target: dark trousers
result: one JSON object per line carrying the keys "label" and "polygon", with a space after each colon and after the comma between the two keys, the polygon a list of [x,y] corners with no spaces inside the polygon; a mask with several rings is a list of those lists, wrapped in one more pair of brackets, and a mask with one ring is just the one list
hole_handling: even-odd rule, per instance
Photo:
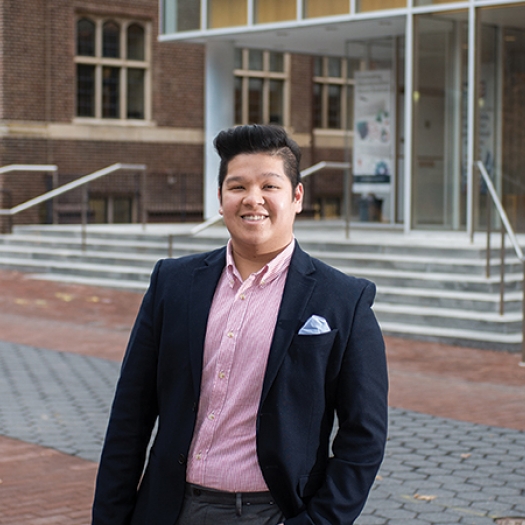
{"label": "dark trousers", "polygon": [[187,483],[184,502],[181,513],[175,525],[241,525],[245,524],[256,525],[278,525],[284,521],[284,516],[273,500],[269,492],[247,493],[234,493],[224,492],[208,489]]}

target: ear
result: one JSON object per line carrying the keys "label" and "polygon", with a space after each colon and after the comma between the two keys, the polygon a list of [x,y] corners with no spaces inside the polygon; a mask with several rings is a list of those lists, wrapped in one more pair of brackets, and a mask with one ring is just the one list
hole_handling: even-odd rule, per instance
{"label": "ear", "polygon": [[303,208],[302,209],[304,194],[304,187],[302,183],[299,183],[295,189],[294,192],[294,197],[293,202],[297,203],[296,204],[296,212],[297,214],[301,212]]}

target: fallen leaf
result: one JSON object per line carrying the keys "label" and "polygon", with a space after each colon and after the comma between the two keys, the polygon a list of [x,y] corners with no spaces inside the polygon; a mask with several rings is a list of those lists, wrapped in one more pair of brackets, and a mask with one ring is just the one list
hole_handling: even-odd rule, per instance
{"label": "fallen leaf", "polygon": [[100,301],[99,297],[95,296],[91,296],[86,299],[87,302],[91,302],[96,303],[100,302]]}
{"label": "fallen leaf", "polygon": [[69,294],[57,292],[56,294],[55,292],[55,297],[62,300],[66,302],[71,302],[74,298],[74,296]]}
{"label": "fallen leaf", "polygon": [[15,299],[15,303],[20,305],[24,305],[28,304],[29,301],[25,299],[20,298],[16,298],[18,299]]}
{"label": "fallen leaf", "polygon": [[427,495],[421,494],[415,493],[417,494],[414,494],[413,498],[416,499],[423,501],[432,501],[436,499],[438,497],[434,495]]}
{"label": "fallen leaf", "polygon": [[460,457],[463,459],[466,459],[472,456],[471,455],[470,453],[464,453],[463,455],[462,453]]}

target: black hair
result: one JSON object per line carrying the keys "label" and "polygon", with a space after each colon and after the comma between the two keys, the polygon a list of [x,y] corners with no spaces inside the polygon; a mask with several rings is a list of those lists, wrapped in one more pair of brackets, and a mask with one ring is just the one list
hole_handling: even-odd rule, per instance
{"label": "black hair", "polygon": [[221,189],[228,169],[228,162],[238,155],[246,154],[266,153],[270,155],[276,155],[282,158],[285,173],[290,180],[294,191],[300,181],[300,173],[299,168],[301,157],[301,151],[296,142],[291,139],[283,128],[275,125],[260,125],[256,124],[238,126],[221,131],[214,139],[214,145],[221,159],[218,179],[219,189]]}

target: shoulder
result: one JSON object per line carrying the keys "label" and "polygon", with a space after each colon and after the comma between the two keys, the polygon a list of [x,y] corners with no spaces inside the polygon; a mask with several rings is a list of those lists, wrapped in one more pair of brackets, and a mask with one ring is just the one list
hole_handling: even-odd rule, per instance
{"label": "shoulder", "polygon": [[354,293],[368,289],[375,293],[375,284],[369,280],[349,275],[338,269],[310,255],[301,249],[298,243],[292,261],[292,265],[295,263],[313,278],[328,289],[333,289],[342,291],[351,291]]}
{"label": "shoulder", "polygon": [[226,248],[223,247],[216,250],[184,256],[174,259],[162,259],[157,262],[152,272],[151,279],[151,286],[156,287],[159,285],[164,286],[172,284],[180,288],[184,288],[184,284],[189,284],[195,272],[203,268],[210,268],[215,269],[214,274],[222,272],[226,259]]}

